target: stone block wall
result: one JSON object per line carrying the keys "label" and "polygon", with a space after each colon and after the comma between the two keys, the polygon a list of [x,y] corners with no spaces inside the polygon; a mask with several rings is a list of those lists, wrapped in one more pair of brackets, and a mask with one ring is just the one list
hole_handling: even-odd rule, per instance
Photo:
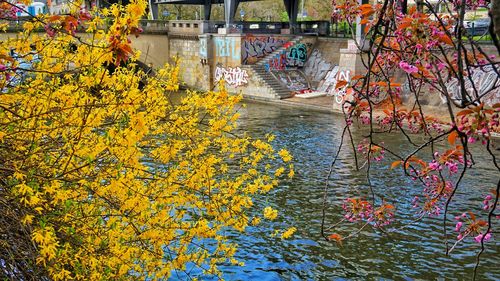
{"label": "stone block wall", "polygon": [[186,38],[170,36],[169,45],[169,58],[172,63],[175,56],[177,56],[180,60],[180,78],[183,83],[183,85],[189,88],[194,89],[206,90],[210,88],[210,77],[209,66],[203,64],[199,55],[200,49],[200,40],[196,37],[184,37]]}

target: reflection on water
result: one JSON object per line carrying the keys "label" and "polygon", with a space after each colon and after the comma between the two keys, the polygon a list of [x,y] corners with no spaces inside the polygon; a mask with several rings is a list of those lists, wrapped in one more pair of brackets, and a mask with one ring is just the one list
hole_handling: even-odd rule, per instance
{"label": "reflection on water", "polygon": [[[320,230],[322,195],[327,170],[338,144],[342,128],[342,119],[338,116],[273,105],[249,103],[247,107],[241,109],[240,130],[256,137],[271,133],[276,134],[276,146],[283,146],[290,150],[295,157],[296,177],[291,181],[284,182],[268,196],[261,199],[257,204],[268,204],[280,210],[280,218],[272,222],[264,222],[257,228],[250,226],[245,234],[235,234],[233,240],[240,245],[237,258],[245,263],[245,267],[223,266],[224,278],[230,280],[338,280],[392,279],[396,280],[471,279],[476,254],[479,249],[478,244],[469,242],[458,247],[450,257],[446,256],[442,233],[442,218],[430,218],[388,235],[367,229],[358,236],[346,242],[340,247],[321,238]],[[398,171],[388,169],[389,161],[373,167],[372,178],[376,191],[397,207],[398,226],[415,218],[414,212],[408,204],[408,197],[420,191],[421,187],[407,179]],[[361,194],[367,196],[366,175],[355,170],[352,157],[347,148],[343,153],[332,177],[327,221],[332,224],[341,218],[341,203],[344,198]],[[473,176],[466,178],[452,207],[459,208],[451,217],[468,208],[480,208],[481,198],[469,198],[470,194],[479,194],[469,191],[488,190],[495,186],[499,176],[483,155],[476,159],[479,168],[474,171]],[[500,280],[499,234],[494,241],[487,242],[488,250],[482,257],[478,280]],[[270,237],[274,230],[294,225],[298,230],[290,240]],[[409,149],[401,137],[395,135],[385,137],[384,142],[394,148]],[[355,225],[344,224],[334,231],[345,235],[354,229]],[[465,206],[465,202],[472,200],[473,204]]]}

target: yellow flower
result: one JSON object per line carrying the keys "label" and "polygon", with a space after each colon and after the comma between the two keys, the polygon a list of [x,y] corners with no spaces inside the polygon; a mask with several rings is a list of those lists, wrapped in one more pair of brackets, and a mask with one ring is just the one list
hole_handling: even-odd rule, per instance
{"label": "yellow flower", "polygon": [[278,168],[275,172],[275,176],[279,177],[280,176],[282,175],[285,170],[285,168],[283,167]]}
{"label": "yellow flower", "polygon": [[290,163],[288,176],[290,179],[294,177],[295,173],[294,170],[294,166],[295,165],[291,164]]}
{"label": "yellow flower", "polygon": [[264,218],[271,220],[277,219],[278,211],[273,209],[274,208],[267,206],[264,210]]}
{"label": "yellow flower", "polygon": [[[55,30],[58,40],[44,33],[25,32],[0,42],[0,57],[8,57],[11,50],[33,63],[34,70],[25,83],[20,83],[2,93],[2,106],[7,109],[0,112],[0,143],[4,144],[0,151],[4,155],[12,154],[5,166],[13,171],[6,180],[11,183],[8,191],[17,198],[14,207],[21,203],[28,211],[19,218],[21,222],[33,228],[32,239],[37,249],[36,262],[45,269],[50,280],[129,280],[131,272],[138,279],[150,279],[154,276],[168,276],[178,270],[185,270],[190,263],[207,266],[206,273],[218,275],[217,265],[230,262],[241,265],[234,257],[237,245],[229,243],[225,229],[230,228],[242,231],[249,225],[258,225],[262,218],[277,219],[278,212],[270,207],[265,208],[264,215],[249,219],[248,210],[253,206],[252,195],[265,193],[278,185],[277,176],[286,176],[288,163],[281,168],[272,164],[277,157],[289,162],[293,158],[284,150],[277,152],[270,143],[274,137],[270,135],[261,140],[232,134],[239,120],[235,108],[242,97],[230,95],[225,89],[200,93],[187,91],[172,104],[170,95],[179,88],[180,62],[176,59],[151,77],[132,66],[140,54],[132,51],[127,38],[137,25],[147,5],[146,0],[131,0],[129,5],[113,5],[97,14],[97,8],[90,11],[92,20],[86,22],[88,35],[74,38],[71,32]],[[194,247],[194,241],[209,239],[217,243],[217,249]],[[51,20],[72,25],[72,16],[53,16]],[[40,23],[34,21],[25,23],[25,30],[40,28]],[[108,66],[124,60],[130,62],[111,71]],[[112,25],[103,30],[106,21]]]}
{"label": "yellow flower", "polygon": [[287,239],[291,237],[296,231],[297,229],[294,227],[290,227],[290,228],[283,232],[281,236],[282,239]]}
{"label": "yellow flower", "polygon": [[255,226],[259,224],[260,222],[260,218],[258,217],[254,217],[251,222],[251,224]]}
{"label": "yellow flower", "polygon": [[22,219],[22,223],[25,224],[31,224],[33,220],[34,216],[32,215],[27,215]]}
{"label": "yellow flower", "polygon": [[292,160],[292,157],[288,151],[284,149],[281,149],[278,153],[283,160],[284,162],[288,162]]}

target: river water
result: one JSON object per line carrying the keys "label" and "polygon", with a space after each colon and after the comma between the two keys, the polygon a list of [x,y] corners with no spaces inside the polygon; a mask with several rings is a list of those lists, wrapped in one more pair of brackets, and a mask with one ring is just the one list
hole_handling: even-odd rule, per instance
{"label": "river water", "polygon": [[[342,246],[324,240],[320,235],[322,197],[328,168],[338,145],[342,130],[342,118],[336,115],[266,104],[248,103],[246,107],[240,109],[241,116],[239,130],[256,137],[271,133],[276,136],[276,147],[286,147],[294,156],[296,175],[293,180],[285,181],[267,196],[256,200],[258,205],[270,205],[279,210],[279,218],[273,222],[266,221],[255,227],[248,227],[245,234],[235,233],[232,239],[240,245],[236,258],[244,262],[245,266],[221,266],[225,280],[447,280],[471,280],[476,255],[480,248],[478,244],[470,240],[456,248],[450,256],[446,256],[442,228],[442,217],[425,219],[409,225],[417,216],[410,204],[411,198],[420,191],[421,187],[403,176],[401,171],[389,169],[391,158],[372,168],[372,183],[377,194],[383,195],[386,201],[397,206],[397,222],[387,229],[407,225],[407,227],[385,234],[368,228],[355,237],[343,242]],[[347,148],[341,155],[341,160],[335,167],[329,192],[327,224],[331,225],[342,218],[342,200],[350,196],[368,196],[366,173],[356,171],[352,155]],[[478,168],[473,170],[470,177],[466,178],[458,192],[450,214],[451,243],[455,242],[452,217],[468,209],[480,210],[482,197],[495,186],[500,176],[487,159],[487,154],[476,157]],[[482,256],[478,280],[500,280],[499,234],[497,233],[492,241],[487,242],[487,250]],[[409,146],[399,135],[383,135],[385,144],[395,149],[408,150]],[[271,235],[275,229],[284,229],[294,225],[298,230],[291,239],[285,240]],[[361,226],[356,224],[343,223],[333,231],[345,236]]]}

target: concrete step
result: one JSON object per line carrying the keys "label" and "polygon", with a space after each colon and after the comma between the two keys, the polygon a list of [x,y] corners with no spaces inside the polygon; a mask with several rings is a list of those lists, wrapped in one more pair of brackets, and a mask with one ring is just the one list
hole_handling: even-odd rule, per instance
{"label": "concrete step", "polygon": [[283,84],[277,83],[269,83],[266,81],[265,81],[267,85],[272,87],[276,89],[285,89],[287,88],[281,85]]}
{"label": "concrete step", "polygon": [[286,88],[283,88],[279,87],[281,88],[274,87],[270,87],[276,92],[289,92],[290,90]]}
{"label": "concrete step", "polygon": [[[273,94],[276,98],[281,99],[291,97],[291,90],[286,87],[279,81],[270,73],[266,69],[265,65],[269,62],[269,60],[279,54],[287,48],[281,47],[259,60],[256,64],[252,65],[244,66],[244,69],[250,70],[253,74],[257,76],[263,83]],[[292,43],[292,46],[300,42],[302,38],[301,36],[296,36],[289,41]]]}
{"label": "concrete step", "polygon": [[275,77],[273,77],[269,79],[264,79],[270,84],[281,85],[281,83],[277,80],[273,78]]}
{"label": "concrete step", "polygon": [[263,69],[261,70],[262,69],[258,69],[254,72],[261,74],[263,74],[264,75],[269,73],[269,72]]}
{"label": "concrete step", "polygon": [[[263,65],[268,62],[268,60],[278,54],[282,51],[286,49],[285,47],[280,47],[274,51],[266,56],[264,57],[255,64],[258,65]],[[304,38],[301,36],[295,36],[294,38],[289,41],[289,42],[293,43],[292,46],[300,42],[301,38],[302,39]]]}

